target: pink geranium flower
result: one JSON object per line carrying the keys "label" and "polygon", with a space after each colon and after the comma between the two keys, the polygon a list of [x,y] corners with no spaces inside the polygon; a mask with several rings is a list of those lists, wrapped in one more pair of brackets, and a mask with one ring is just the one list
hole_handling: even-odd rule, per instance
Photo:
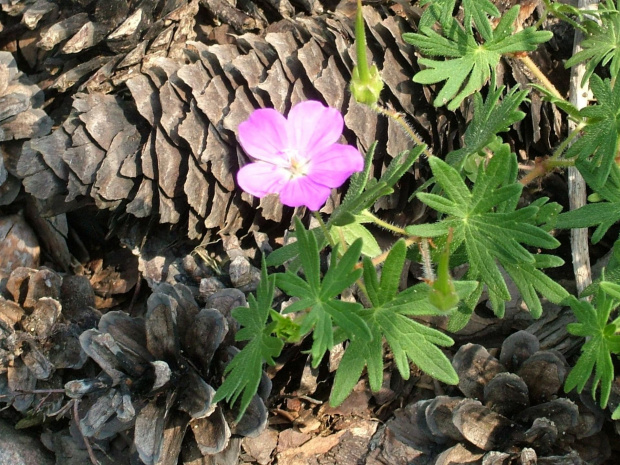
{"label": "pink geranium flower", "polygon": [[274,109],[256,109],[247,120],[240,124],[238,130],[240,144],[248,155],[255,161],[242,167],[237,174],[238,185],[245,191],[257,197],[261,197],[273,193],[278,193],[283,204],[294,207],[305,205],[311,210],[316,211],[325,203],[332,189],[341,186],[354,172],[363,171],[364,160],[359,151],[354,147],[337,143],[341,137],[344,125],[343,117],[337,109],[326,107],[317,101],[305,101],[294,106],[286,118]]}

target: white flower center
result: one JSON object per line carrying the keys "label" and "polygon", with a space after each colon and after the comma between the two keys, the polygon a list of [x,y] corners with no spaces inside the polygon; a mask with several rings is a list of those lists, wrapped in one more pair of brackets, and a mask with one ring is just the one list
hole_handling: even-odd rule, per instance
{"label": "white flower center", "polygon": [[300,156],[297,149],[286,149],[284,152],[288,158],[288,164],[287,168],[291,174],[291,179],[302,177],[308,175],[308,160]]}

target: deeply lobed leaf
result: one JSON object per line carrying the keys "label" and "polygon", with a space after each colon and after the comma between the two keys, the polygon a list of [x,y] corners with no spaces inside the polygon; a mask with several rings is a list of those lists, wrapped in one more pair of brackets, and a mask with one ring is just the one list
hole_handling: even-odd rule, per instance
{"label": "deeply lobed leaf", "polygon": [[[494,31],[484,10],[486,3],[478,1],[480,11],[474,13],[474,9],[470,9],[469,18],[466,11],[466,24],[464,29],[453,17],[442,24],[442,36],[429,27],[421,26],[418,33],[407,33],[402,35],[405,41],[419,48],[424,55],[448,57],[452,59],[440,60],[421,58],[418,62],[426,68],[419,72],[413,77],[414,81],[423,84],[432,84],[445,81],[444,85],[435,99],[434,106],[447,105],[448,110],[455,110],[466,97],[481,89],[487,82],[504,54],[535,50],[537,45],[552,38],[552,33],[545,31],[535,31],[531,26],[513,34],[514,23],[518,15],[519,7],[515,6],[504,14]],[[484,40],[484,43],[478,43],[470,26],[472,17]],[[468,3],[474,4],[473,0]]]}
{"label": "deeply lobed leaf", "polygon": [[242,417],[258,389],[262,375],[262,369],[265,362],[271,365],[275,364],[274,359],[279,356],[284,344],[279,338],[271,335],[272,325],[267,324],[272,304],[275,287],[275,276],[267,276],[266,267],[263,260],[261,280],[257,289],[257,297],[250,295],[248,299],[248,307],[239,307],[233,310],[233,315],[242,327],[236,334],[236,341],[249,341],[245,346],[232,360],[226,367],[224,372],[225,380],[215,394],[214,402],[225,400],[232,404],[236,403],[240,397],[238,420]]}
{"label": "deeply lobed leaf", "polygon": [[[370,259],[364,259],[364,282],[372,307],[359,312],[360,317],[365,321],[372,335],[370,343],[361,338],[352,339],[347,347],[335,377],[330,402],[337,405],[345,399],[354,387],[362,373],[363,369],[367,367],[371,389],[375,391],[381,387],[383,370],[383,346],[381,340],[385,339],[392,352],[401,376],[407,380],[410,375],[409,361],[416,364],[419,368],[441,381],[451,384],[457,384],[458,378],[450,362],[437,346],[448,346],[453,343],[452,339],[437,330],[424,326],[411,319],[409,315],[436,315],[443,314],[428,301],[430,287],[426,284],[420,284],[409,288],[399,293],[398,286],[406,254],[406,247],[404,241],[400,239],[393,247],[385,261],[380,280]],[[455,282],[458,298],[466,298],[474,289],[477,283],[469,282]]]}
{"label": "deeply lobed leaf", "polygon": [[515,123],[523,119],[526,114],[518,110],[519,105],[526,99],[527,91],[517,91],[516,87],[512,90],[500,101],[500,97],[505,87],[490,90],[484,102],[481,94],[477,93],[473,95],[473,116],[464,135],[464,143],[461,149],[450,152],[445,161],[460,171],[468,156],[480,152],[492,142],[494,141],[498,133],[506,131]]}
{"label": "deeply lobed leaf", "polygon": [[318,366],[325,352],[334,346],[334,326],[338,326],[351,339],[358,338],[367,342],[372,338],[371,332],[359,313],[362,307],[359,303],[344,302],[337,299],[338,295],[355,282],[362,275],[362,270],[353,268],[359,260],[362,247],[362,239],[355,240],[342,257],[338,259],[338,248],[333,250],[329,269],[323,278],[320,277],[319,260],[319,249],[314,235],[303,227],[300,220],[296,218],[296,231],[300,253],[301,266],[307,279],[302,279],[290,270],[275,275],[278,287],[290,295],[300,299],[286,309],[286,313],[303,310],[307,312],[301,321],[300,334],[304,335],[313,332],[313,344],[311,350],[313,366]]}
{"label": "deeply lobed leaf", "polygon": [[[499,317],[503,314],[504,302],[510,299],[510,294],[499,267],[500,263],[520,287],[534,316],[540,316],[541,306],[536,292],[551,291],[547,297],[558,303],[567,296],[543,273],[538,270],[548,263],[538,260],[525,246],[545,248],[556,248],[560,243],[540,226],[537,218],[541,203],[516,210],[522,186],[516,182],[515,156],[506,149],[497,151],[486,167],[481,163],[473,190],[469,191],[456,169],[437,158],[429,159],[430,165],[438,185],[442,188],[444,197],[434,194],[417,194],[421,201],[447,215],[440,223],[453,230],[452,251],[464,245],[470,267],[467,275],[468,279],[479,280],[487,286],[492,305]],[[532,284],[530,279],[537,279],[540,283]],[[460,315],[466,316],[468,312],[463,309]]]}
{"label": "deeply lobed leaf", "polygon": [[596,175],[591,177],[589,183],[591,187],[595,189],[605,184],[614,164],[620,141],[620,85],[612,88],[610,79],[604,81],[597,75],[592,75],[590,82],[592,91],[597,101],[596,105],[588,106],[580,111],[580,116],[585,118],[586,123],[581,138],[576,141],[566,153],[566,158],[577,157],[576,165],[580,171],[587,170]]}
{"label": "deeply lobed leaf", "polygon": [[592,393],[595,398],[597,388],[600,383],[600,397],[599,402],[602,408],[606,407],[609,397],[614,376],[614,368],[610,353],[617,353],[620,348],[620,335],[615,334],[618,329],[615,324],[607,323],[612,310],[619,304],[604,293],[604,284],[601,284],[596,296],[596,306],[587,301],[577,299],[571,296],[569,303],[579,322],[568,325],[567,329],[569,333],[583,337],[587,339],[581,350],[581,354],[575,366],[568,375],[565,384],[565,391],[568,392],[576,388],[578,392],[582,391],[590,378],[592,377]]}
{"label": "deeply lobed leaf", "polygon": [[581,43],[582,50],[571,57],[566,61],[565,66],[569,68],[580,63],[586,62],[586,69],[582,79],[581,85],[584,86],[592,76],[595,70],[598,65],[610,66],[610,72],[612,76],[617,76],[620,71],[620,14],[612,0],[604,3],[601,2],[598,14],[601,21],[595,21],[591,19],[586,20],[584,24],[586,31],[586,36]]}

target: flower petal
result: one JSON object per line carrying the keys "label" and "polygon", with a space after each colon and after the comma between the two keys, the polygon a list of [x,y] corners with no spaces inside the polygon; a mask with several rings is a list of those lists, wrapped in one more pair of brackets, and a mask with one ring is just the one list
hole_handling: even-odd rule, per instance
{"label": "flower petal", "polygon": [[317,211],[322,207],[331,193],[331,188],[318,184],[308,177],[300,177],[291,180],[283,186],[280,192],[280,201],[285,205],[295,207],[306,205],[310,210]]}
{"label": "flower petal", "polygon": [[288,115],[288,120],[289,140],[291,147],[297,149],[302,157],[311,158],[316,153],[321,152],[331,145],[337,142],[341,137],[344,125],[343,117],[337,109],[326,107],[320,102],[316,101],[305,101],[294,106],[290,111]]}
{"label": "flower petal", "polygon": [[340,187],[354,172],[362,171],[364,167],[364,159],[360,152],[354,147],[350,145],[334,144],[325,151],[314,155],[308,166],[307,176],[317,183],[332,188]]}
{"label": "flower petal", "polygon": [[282,188],[290,180],[290,172],[283,168],[266,162],[258,161],[260,162],[251,163],[244,166],[237,172],[237,182],[242,189],[250,194],[260,198],[271,193],[279,193]]}
{"label": "flower petal", "polygon": [[238,139],[245,152],[251,157],[257,160],[261,160],[272,163],[281,163],[288,162],[288,156],[282,152],[289,147],[288,143],[287,122],[283,115],[274,109],[268,108],[255,110],[246,121],[239,124],[238,129]]}

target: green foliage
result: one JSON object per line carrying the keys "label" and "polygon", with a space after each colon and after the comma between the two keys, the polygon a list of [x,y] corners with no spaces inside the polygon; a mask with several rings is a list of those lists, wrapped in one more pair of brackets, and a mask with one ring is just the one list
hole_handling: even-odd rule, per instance
{"label": "green foliage", "polygon": [[580,23],[573,19],[575,16],[578,20],[582,20],[584,16],[584,12],[576,7],[564,2],[559,1],[543,0],[545,7],[545,12],[552,15],[561,20],[571,25],[576,29],[584,31],[586,30]]}
{"label": "green foliage", "polygon": [[589,170],[597,174],[589,180],[591,187],[595,188],[603,185],[606,181],[618,151],[620,124],[620,86],[616,86],[612,89],[610,80],[603,81],[598,75],[593,75],[590,81],[592,91],[598,104],[585,107],[579,112],[580,116],[584,117],[586,122],[582,137],[576,141],[566,153],[567,158],[577,156],[576,166],[581,170]]}
{"label": "green foliage", "polygon": [[329,269],[321,280],[319,251],[316,239],[313,234],[305,230],[299,219],[296,218],[296,229],[299,247],[299,254],[305,279],[289,270],[285,273],[275,274],[277,286],[291,296],[299,297],[298,301],[286,308],[285,313],[307,311],[300,323],[300,334],[304,335],[313,330],[312,361],[314,367],[318,366],[325,352],[334,346],[334,333],[333,326],[338,326],[345,332],[348,338],[364,340],[365,345],[372,337],[369,328],[359,314],[362,308],[361,304],[347,302],[337,299],[338,295],[361,277],[362,269],[353,269],[359,259],[363,241],[359,238],[351,245],[342,258],[338,259],[337,248],[333,251]]}
{"label": "green foliage", "polygon": [[603,409],[607,405],[614,375],[614,370],[611,353],[620,354],[620,335],[616,334],[619,329],[620,321],[617,319],[610,323],[609,320],[612,310],[616,308],[620,301],[620,285],[603,280],[597,293],[595,306],[589,302],[575,299],[572,295],[568,301],[579,322],[570,324],[566,327],[570,334],[587,338],[581,350],[581,354],[576,364],[567,377],[565,385],[566,393],[575,388],[581,392],[592,375],[592,392],[593,398],[600,383],[600,404]]}
{"label": "green foliage", "polygon": [[539,92],[544,96],[545,100],[550,102],[565,112],[569,115],[573,121],[580,121],[581,117],[579,113],[579,109],[574,105],[568,101],[558,97],[555,93],[552,92],[548,89],[538,84],[532,83],[531,87]]}
{"label": "green foliage", "polygon": [[502,17],[496,28],[492,30],[488,17],[484,14],[471,14],[476,26],[485,42],[479,44],[469,24],[465,29],[453,17],[442,24],[442,36],[430,27],[424,26],[420,27],[420,33],[404,33],[403,40],[419,48],[423,54],[434,57],[439,56],[453,59],[441,60],[421,58],[417,62],[426,68],[419,72],[413,77],[414,81],[423,84],[433,84],[446,81],[434,102],[435,106],[447,105],[448,109],[455,110],[466,97],[481,89],[488,81],[502,56],[506,54],[535,50],[538,44],[549,40],[552,36],[551,32],[535,31],[531,26],[513,34],[513,25],[518,15],[519,7],[515,6]]}
{"label": "green foliage", "polygon": [[[374,265],[368,258],[364,258],[364,282],[372,307],[361,310],[359,314],[370,330],[373,339],[369,342],[361,338],[351,339],[337,371],[329,403],[338,405],[348,396],[366,367],[371,389],[375,391],[380,389],[383,377],[383,337],[393,353],[396,365],[402,377],[407,380],[410,375],[409,360],[432,377],[449,384],[457,384],[458,378],[449,360],[437,346],[449,346],[453,344],[452,339],[437,330],[424,326],[409,317],[413,315],[436,315],[443,314],[428,301],[430,287],[424,283],[409,288],[399,293],[398,288],[406,253],[405,241],[401,240],[394,245],[385,261],[379,281]],[[477,284],[470,282],[456,283],[458,296],[463,298],[472,292]]]}
{"label": "green foliage", "polygon": [[[617,239],[612,248],[612,253],[605,268],[604,273],[606,280],[612,282],[620,282],[620,239]],[[583,298],[596,295],[596,294],[604,277],[600,276],[593,281],[587,288],[583,290],[579,297]]]}
{"label": "green foliage", "polygon": [[417,194],[420,200],[432,208],[446,215],[442,222],[453,231],[452,251],[464,244],[470,267],[466,278],[482,281],[487,287],[495,313],[501,317],[504,312],[504,302],[511,298],[498,264],[503,266],[519,288],[533,316],[538,317],[542,310],[539,298],[534,290],[549,292],[548,298],[557,304],[568,295],[565,290],[538,269],[542,267],[559,265],[560,260],[550,260],[535,256],[521,244],[549,249],[557,247],[559,242],[539,226],[537,218],[540,207],[535,204],[516,210],[523,186],[516,182],[516,158],[506,147],[493,155],[486,168],[481,163],[474,187],[471,192],[457,171],[446,163],[436,158],[429,160],[435,179],[444,192],[444,196],[428,193]]}
{"label": "green foliage", "polygon": [[301,329],[299,324],[292,319],[286,316],[284,316],[274,310],[270,310],[270,314],[274,324],[272,333],[287,343],[295,343],[300,341],[301,337]]}
{"label": "green foliage", "polygon": [[241,326],[235,337],[235,341],[249,341],[225,368],[224,374],[226,378],[215,394],[214,403],[224,399],[232,405],[241,397],[239,407],[238,420],[242,417],[257,391],[262,375],[262,367],[265,362],[271,365],[275,365],[274,359],[279,356],[284,345],[282,340],[271,335],[275,325],[267,324],[269,317],[273,300],[275,285],[275,276],[268,276],[265,264],[263,260],[261,280],[256,293],[256,298],[250,294],[248,301],[249,307],[239,307],[233,310],[232,314]]}
{"label": "green foliage", "polygon": [[582,166],[580,170],[587,184],[591,186],[603,201],[588,204],[578,209],[574,210],[558,215],[555,226],[562,229],[581,228],[597,226],[592,236],[591,240],[593,244],[598,243],[613,224],[620,220],[620,169],[614,162],[610,169],[610,174],[605,183],[601,186],[597,187],[599,175],[596,169],[586,165]]}
{"label": "green foliage", "polygon": [[[464,12],[464,24],[468,31],[471,32],[472,20],[479,31],[485,40],[491,36],[492,30],[490,23],[487,16],[495,17],[499,17],[500,13],[496,6],[489,0],[463,0],[462,4]],[[444,26],[449,24],[449,22],[453,16],[456,0],[426,0],[421,2],[421,5],[429,5],[420,20],[419,27],[432,27],[437,22]]]}
{"label": "green foliage", "polygon": [[509,92],[500,102],[500,97],[503,92],[504,87],[489,91],[485,101],[479,93],[473,95],[473,117],[465,131],[463,146],[459,149],[451,152],[446,156],[446,161],[458,170],[462,168],[468,156],[481,153],[485,148],[498,139],[498,133],[507,131],[513,124],[523,119],[526,114],[518,109],[527,96],[527,91],[519,91],[515,88]]}
{"label": "green foliage", "polygon": [[[583,49],[567,60],[565,64],[566,68],[571,67],[586,61],[586,69],[581,84],[583,86],[587,83],[590,78],[599,64],[605,66],[610,65],[610,71],[612,76],[617,76],[620,71],[620,15],[614,2],[609,0],[600,4],[598,13],[599,21],[592,19],[585,20],[583,24],[586,30],[586,38],[580,43]],[[591,11],[587,14],[592,15]]]}

